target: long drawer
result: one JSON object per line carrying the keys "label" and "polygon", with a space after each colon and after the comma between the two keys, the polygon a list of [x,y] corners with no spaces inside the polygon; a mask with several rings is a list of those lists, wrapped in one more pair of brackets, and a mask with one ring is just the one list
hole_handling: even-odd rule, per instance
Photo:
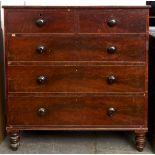
{"label": "long drawer", "polygon": [[7,23],[6,27],[8,33],[71,33],[75,32],[82,33],[146,33],[146,15],[148,10],[134,9],[135,10],[125,9],[104,9],[100,8],[92,9],[87,9],[83,8],[79,9],[71,8],[67,9],[61,8],[63,9],[49,9],[51,10],[37,9],[33,10],[27,8],[26,10],[20,9],[9,9],[6,15]]}
{"label": "long drawer", "polygon": [[109,65],[93,66],[73,66],[69,65],[63,66],[43,66],[39,65],[37,66],[8,66],[8,91],[11,92],[145,92],[145,70],[144,66],[116,66]]}
{"label": "long drawer", "polygon": [[41,36],[35,35],[36,36],[28,35],[16,35],[16,37],[8,37],[8,61],[145,61],[145,46],[146,48],[145,39],[145,35],[133,35],[113,35],[93,36],[85,35],[77,36],[63,35],[59,36],[55,35],[45,35]]}
{"label": "long drawer", "polygon": [[71,97],[30,97],[22,97],[9,97],[8,100],[9,109],[8,110],[8,124],[11,125],[51,125],[86,125],[84,126],[91,125],[113,125],[120,126],[118,125],[124,126],[128,126],[132,125],[141,126],[145,125],[146,116],[145,115],[145,97],[141,96],[99,96],[93,97],[95,96]]}

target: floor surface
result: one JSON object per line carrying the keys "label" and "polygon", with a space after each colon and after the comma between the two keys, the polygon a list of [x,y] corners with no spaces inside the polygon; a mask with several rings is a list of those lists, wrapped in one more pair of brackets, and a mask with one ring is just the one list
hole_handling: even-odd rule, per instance
{"label": "floor surface", "polygon": [[[42,154],[44,153],[49,154],[54,154],[52,153],[58,154],[62,153],[71,154],[69,153],[78,154],[76,153],[83,154],[93,154],[91,153],[98,154],[102,153],[105,154],[116,154],[118,153],[123,154],[127,154],[127,153],[131,154],[136,153],[134,154],[140,153],[135,149],[134,140],[134,134],[131,132],[66,132],[40,131],[26,131],[28,132],[23,132],[21,135],[21,141],[19,149],[15,151],[10,150],[9,146],[8,138],[5,139],[3,143],[0,144],[0,153],[3,154],[9,153],[13,153],[30,154],[28,153],[37,154],[35,153]],[[150,146],[148,142],[147,142],[144,150],[142,153],[148,154],[152,154],[152,151]]]}

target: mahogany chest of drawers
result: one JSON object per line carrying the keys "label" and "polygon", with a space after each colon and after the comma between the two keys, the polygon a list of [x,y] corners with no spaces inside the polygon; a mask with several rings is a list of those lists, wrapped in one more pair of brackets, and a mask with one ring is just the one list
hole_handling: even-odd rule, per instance
{"label": "mahogany chest of drawers", "polygon": [[17,150],[19,143],[19,131],[24,130],[101,130],[134,131],[136,136],[136,146],[139,151],[142,151],[145,143],[145,134],[147,131],[147,112],[148,76],[148,22],[149,12],[148,7],[29,7],[14,7],[4,6],[5,22],[5,56],[6,72],[7,94],[7,131],[10,137],[11,149]]}

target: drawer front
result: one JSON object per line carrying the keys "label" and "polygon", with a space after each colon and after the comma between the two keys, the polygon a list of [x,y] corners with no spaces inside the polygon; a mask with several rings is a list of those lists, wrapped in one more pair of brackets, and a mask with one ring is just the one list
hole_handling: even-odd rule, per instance
{"label": "drawer front", "polygon": [[12,33],[70,33],[74,32],[74,14],[72,10],[62,9],[51,9],[50,11],[40,10],[23,9],[23,10],[18,9],[16,10],[11,10],[7,12],[6,20],[7,26],[6,24],[7,32]]}
{"label": "drawer front", "polygon": [[33,10],[31,9],[19,9],[15,10],[13,9],[8,11],[7,11],[5,24],[7,22],[7,32],[12,33],[72,33],[76,31],[78,33],[142,33],[146,32],[146,15],[148,14],[148,10],[138,9],[76,9],[76,13],[74,9],[52,9],[48,10],[38,9]]}
{"label": "drawer front", "polygon": [[149,10],[135,9],[131,9],[133,10],[128,9],[122,10],[113,9],[109,10],[82,10],[79,14],[79,29],[80,33],[133,33],[141,33],[146,32],[146,19],[147,11]]}
{"label": "drawer front", "polygon": [[143,92],[145,89],[145,70],[143,66],[112,66],[106,65],[108,66],[9,66],[8,71],[8,91],[11,92]]}
{"label": "drawer front", "polygon": [[145,61],[145,46],[146,48],[145,39],[145,35],[114,35],[112,36],[108,35],[100,36],[102,37],[96,36],[79,36],[81,37],[73,36],[53,36],[55,35],[47,36],[22,36],[18,35],[15,37],[8,37],[8,60],[13,61]]}
{"label": "drawer front", "polygon": [[123,97],[115,96],[109,96],[87,97],[89,96],[76,98],[72,97],[57,97],[16,97],[8,97],[8,124],[11,125],[54,125],[58,126],[69,125],[75,126],[81,125],[85,126],[94,125],[113,126],[111,125],[122,126],[129,126],[136,125],[136,126],[140,125],[144,125],[145,116],[145,97],[121,96]]}

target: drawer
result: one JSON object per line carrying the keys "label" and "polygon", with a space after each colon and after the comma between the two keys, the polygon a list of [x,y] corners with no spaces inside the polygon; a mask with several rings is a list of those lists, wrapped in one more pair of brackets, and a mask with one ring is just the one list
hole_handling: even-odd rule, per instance
{"label": "drawer", "polygon": [[93,97],[89,96],[77,97],[57,97],[8,97],[8,106],[9,108],[7,113],[8,115],[8,125],[39,125],[58,126],[69,125],[73,126],[84,125],[82,126],[97,125],[110,126],[114,125],[119,127],[135,125],[137,126],[144,125],[145,116],[145,97],[123,96],[101,96]]}
{"label": "drawer", "polygon": [[6,28],[7,32],[10,33],[70,33],[74,32],[74,14],[72,10],[64,9],[52,9],[49,11],[41,9],[36,10],[28,9],[17,9],[13,10],[13,9],[7,12],[6,20],[5,22],[7,23]]}
{"label": "drawer", "polygon": [[143,92],[145,89],[145,71],[144,66],[112,66],[108,65],[102,66],[69,66],[71,65],[65,66],[37,66],[8,66],[8,91],[11,92],[82,92],[121,92]]}
{"label": "drawer", "polygon": [[82,10],[79,14],[79,32],[82,33],[142,33],[146,32],[146,15],[148,15],[148,10],[135,9],[133,10],[127,9],[123,10],[119,9],[97,10],[93,10],[85,9],[87,10]]}
{"label": "drawer", "polygon": [[23,10],[25,9],[11,9],[6,12],[6,29],[8,33],[72,33],[76,31],[78,33],[142,33],[146,32],[146,17],[148,14],[148,10],[136,9],[100,9],[82,9],[82,8],[78,10],[74,9],[67,9],[52,9],[48,10],[42,9],[34,9],[36,10],[29,9]]}
{"label": "drawer", "polygon": [[146,47],[145,40],[145,35],[116,35],[110,36],[112,35],[96,36],[77,36],[63,35],[59,36],[51,35],[52,36],[47,35],[41,36],[22,35],[18,35],[15,37],[8,36],[8,60],[13,61],[145,61],[145,51]]}

